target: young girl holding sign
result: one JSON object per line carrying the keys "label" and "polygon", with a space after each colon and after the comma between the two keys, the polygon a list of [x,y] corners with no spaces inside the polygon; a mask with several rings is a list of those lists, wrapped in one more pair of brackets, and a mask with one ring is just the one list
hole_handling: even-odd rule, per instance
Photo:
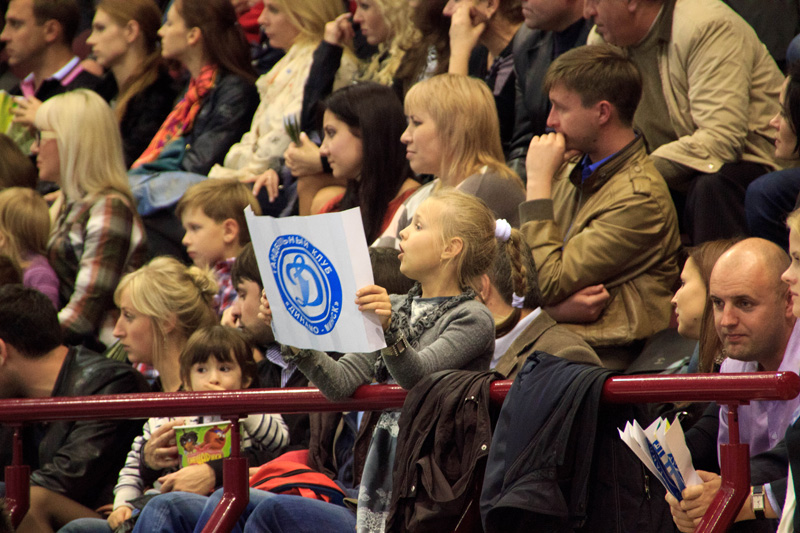
{"label": "young girl holding sign", "polygon": [[[494,325],[491,313],[476,298],[479,278],[492,264],[496,251],[494,216],[480,199],[453,189],[445,189],[435,193],[418,207],[409,226],[400,232],[400,271],[417,283],[407,295],[390,295],[380,286],[367,286],[357,292],[356,303],[361,311],[373,311],[380,317],[388,347],[374,353],[346,354],[337,361],[321,351],[291,349],[296,366],[330,399],[335,400],[351,396],[359,385],[375,382],[396,383],[409,390],[424,376],[446,369],[487,370],[492,356],[494,343]],[[318,524],[305,511],[318,514],[331,531],[352,531],[355,525],[359,531],[380,531],[387,514],[398,427],[399,411],[388,411],[381,414],[367,454],[360,490],[357,515],[323,502],[290,501],[284,503],[303,506],[303,523]],[[260,504],[248,521],[246,530],[265,531],[270,527],[264,520],[274,520],[283,515],[274,508],[283,504],[283,497],[271,496]],[[266,322],[272,322],[269,302],[262,297],[262,313]],[[292,531],[295,524],[282,524]]]}

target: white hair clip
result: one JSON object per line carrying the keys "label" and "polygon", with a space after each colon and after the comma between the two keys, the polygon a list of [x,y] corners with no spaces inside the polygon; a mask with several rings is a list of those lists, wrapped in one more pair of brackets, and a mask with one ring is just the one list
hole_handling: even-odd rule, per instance
{"label": "white hair clip", "polygon": [[495,229],[495,237],[499,239],[503,242],[507,242],[510,237],[511,233],[511,227],[509,223],[504,219],[497,219]]}

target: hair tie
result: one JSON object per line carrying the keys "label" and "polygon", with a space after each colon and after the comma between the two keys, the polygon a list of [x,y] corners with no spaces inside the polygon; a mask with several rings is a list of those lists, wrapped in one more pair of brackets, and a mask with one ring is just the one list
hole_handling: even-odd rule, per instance
{"label": "hair tie", "polygon": [[495,237],[503,242],[507,242],[511,235],[511,227],[509,223],[504,219],[497,219],[495,229]]}
{"label": "hair tie", "polygon": [[512,306],[513,308],[522,309],[524,304],[525,297],[524,296],[520,296],[515,293],[513,293],[512,298]]}

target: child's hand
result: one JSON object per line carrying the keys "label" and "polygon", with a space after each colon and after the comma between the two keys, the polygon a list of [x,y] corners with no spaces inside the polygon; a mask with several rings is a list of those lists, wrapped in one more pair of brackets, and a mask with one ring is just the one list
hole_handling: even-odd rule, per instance
{"label": "child's hand", "polygon": [[184,424],[184,420],[180,419],[168,422],[152,433],[150,438],[145,445],[143,451],[145,464],[150,468],[156,470],[177,466],[180,462],[177,446],[176,435],[173,427]]}
{"label": "child's hand", "polygon": [[162,484],[161,489],[162,493],[177,491],[189,492],[202,495],[209,495],[214,488],[216,483],[216,478],[213,470],[209,465],[205,464],[192,465],[182,468],[179,470],[161,477],[157,480]]}
{"label": "child's hand", "polygon": [[272,314],[269,302],[266,296],[265,291],[262,290],[262,294],[260,302],[258,317],[260,319],[268,326],[271,326]]}
{"label": "child's hand", "polygon": [[131,517],[132,511],[130,507],[124,505],[114,510],[107,518],[108,523],[112,531],[118,527],[126,520]]}
{"label": "child's hand", "polygon": [[384,332],[388,329],[391,322],[392,311],[390,298],[386,290],[380,286],[374,285],[369,285],[357,291],[355,303],[359,306],[359,311],[374,311],[380,319]]}

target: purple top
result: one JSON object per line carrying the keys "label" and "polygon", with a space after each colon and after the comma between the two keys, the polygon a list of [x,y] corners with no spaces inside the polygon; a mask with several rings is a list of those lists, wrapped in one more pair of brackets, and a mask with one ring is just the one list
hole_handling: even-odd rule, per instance
{"label": "purple top", "polygon": [[27,258],[30,263],[23,273],[23,285],[40,291],[50,299],[56,309],[60,309],[59,300],[59,282],[56,274],[46,258],[40,254],[35,254]]}
{"label": "purple top", "polygon": [[[751,457],[773,448],[784,436],[786,429],[794,420],[793,413],[800,403],[800,396],[788,401],[753,401],[748,405],[740,405],[738,410],[740,442],[749,444]],[[777,371],[791,371],[797,373],[800,369],[800,320],[797,320],[785,350],[783,359]],[[722,364],[720,373],[758,372],[758,363],[738,361],[728,358]],[[729,443],[728,426],[728,407],[723,405],[719,409],[720,422],[719,424],[718,445]]]}

